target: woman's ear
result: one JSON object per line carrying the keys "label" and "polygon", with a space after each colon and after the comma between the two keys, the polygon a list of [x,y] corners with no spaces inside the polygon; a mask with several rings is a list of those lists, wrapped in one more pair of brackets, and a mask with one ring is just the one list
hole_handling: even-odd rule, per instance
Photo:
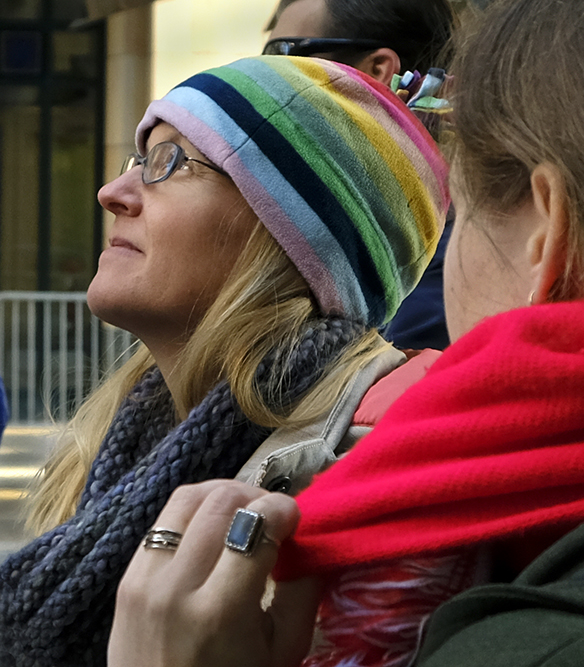
{"label": "woman's ear", "polygon": [[385,47],[376,50],[368,55],[356,64],[356,68],[368,74],[385,85],[389,87],[392,79],[393,75],[399,73],[401,68],[401,63],[399,57],[396,52],[391,49]]}
{"label": "woman's ear", "polygon": [[529,240],[529,259],[532,269],[532,290],[531,302],[535,304],[549,301],[554,287],[561,279],[566,265],[569,217],[568,206],[568,198],[564,180],[559,170],[555,165],[546,162],[536,166],[531,175],[531,187],[536,219],[535,229]]}

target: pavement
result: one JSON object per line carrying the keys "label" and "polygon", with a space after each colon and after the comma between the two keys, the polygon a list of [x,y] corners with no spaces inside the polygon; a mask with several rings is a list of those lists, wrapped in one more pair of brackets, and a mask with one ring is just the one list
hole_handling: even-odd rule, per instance
{"label": "pavement", "polygon": [[28,542],[31,538],[25,534],[24,527],[28,489],[38,471],[43,466],[54,443],[55,425],[15,426],[9,425],[5,431],[0,444],[0,563],[7,556]]}

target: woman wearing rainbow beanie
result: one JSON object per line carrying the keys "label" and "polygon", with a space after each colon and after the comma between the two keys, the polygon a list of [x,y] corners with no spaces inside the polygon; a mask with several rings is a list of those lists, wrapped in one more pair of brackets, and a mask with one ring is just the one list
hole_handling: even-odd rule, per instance
{"label": "woman wearing rainbow beanie", "polygon": [[[323,60],[269,56],[246,59],[193,76],[149,106],[136,134],[138,154],[129,156],[119,177],[99,190],[99,201],[116,216],[87,297],[91,310],[105,321],[132,332],[142,343],[129,362],[94,393],[69,424],[35,494],[30,523],[40,536],[0,567],[0,661],[1,665],[53,667],[104,665],[118,583],[134,552],[144,539],[144,553],[155,563],[172,562],[181,540],[180,528],[155,524],[156,517],[179,486],[173,501],[189,505],[194,482],[239,477],[264,488],[295,493],[347,449],[372,424],[355,422],[353,414],[368,389],[407,359],[379,337],[377,328],[388,321],[422,274],[438,243],[449,202],[444,162],[430,136],[396,95],[353,68]],[[241,492],[216,482],[205,482],[210,501],[220,515]]]}
{"label": "woman wearing rainbow beanie", "polygon": [[[232,486],[221,516],[210,502],[217,490],[194,486],[186,504],[170,500],[156,522],[185,534],[172,561],[157,560],[145,549],[138,550],[120,585],[108,667],[199,667],[297,667],[308,652],[316,603],[320,596],[319,621],[327,645],[309,653],[306,664],[344,667],[581,666],[584,622],[584,92],[573,80],[574,63],[584,54],[584,18],[580,0],[501,0],[464,26],[453,61],[453,126],[451,186],[456,217],[445,260],[445,306],[451,345],[421,378],[394,401],[374,430],[295,498]],[[481,569],[487,585],[474,587],[434,609],[439,600],[472,583]],[[262,597],[269,574],[277,580],[272,605],[266,608]],[[309,576],[325,582],[324,595],[310,584]],[[388,375],[394,381],[411,362]]]}

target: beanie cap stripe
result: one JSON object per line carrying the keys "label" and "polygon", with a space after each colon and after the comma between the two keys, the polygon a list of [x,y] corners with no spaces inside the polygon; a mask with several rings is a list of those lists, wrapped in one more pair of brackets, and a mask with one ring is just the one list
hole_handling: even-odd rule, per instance
{"label": "beanie cap stripe", "polygon": [[[391,125],[391,133],[388,138],[397,142],[402,148],[407,147],[405,153],[409,158],[416,157],[419,152],[425,166],[424,178],[430,178],[437,185],[442,196],[448,195],[444,185],[444,177],[446,166],[434,142],[427,143],[427,137],[420,137],[420,131],[427,133],[420,122],[397,96],[388,100],[386,88],[363,73],[348,66],[338,64],[339,69],[351,76],[341,76],[339,72],[334,76],[329,76],[328,92],[335,96],[337,103],[350,111],[351,117],[359,109],[361,116],[369,115],[387,131]],[[347,94],[355,81],[359,81],[363,89],[359,96]],[[321,67],[319,59],[311,59],[311,67]],[[367,125],[363,124],[362,130],[367,136]],[[400,114],[395,112],[395,106],[401,106]],[[378,87],[385,90],[385,95],[379,94]],[[403,132],[396,132],[396,124]],[[367,105],[366,112],[363,103],[366,99]],[[379,153],[379,157],[384,158],[384,153]],[[420,158],[415,162],[420,165]],[[331,121],[335,121],[334,116]],[[395,175],[399,178],[399,173]]]}
{"label": "beanie cap stripe", "polygon": [[[326,300],[328,309],[335,312],[343,312],[343,305],[347,299],[367,306],[361,283],[357,281],[346,281],[348,275],[356,276],[343,248],[326,224],[316,219],[314,211],[267,158],[254,142],[248,142],[241,150],[228,159],[228,167],[235,183],[240,187],[245,187],[248,201],[273,236],[283,247],[304,276],[310,287],[317,287],[326,274],[336,287],[334,300],[329,296]],[[265,172],[271,179],[262,179],[261,184],[255,177],[256,169],[264,163]],[[371,294],[370,300],[373,304],[375,297]],[[295,225],[289,224],[292,218]]]}
{"label": "beanie cap stripe", "polygon": [[[351,135],[359,137],[359,132],[363,133],[370,150],[362,149],[365,159],[373,154],[368,162],[372,170],[378,166],[374,155],[378,155],[376,147],[384,144],[386,157],[378,172],[385,173],[385,196],[381,199],[387,203],[383,215],[376,215],[373,221],[380,220],[384,224],[382,229],[375,224],[367,224],[367,228],[377,231],[378,236],[387,247],[383,253],[392,252],[399,258],[397,264],[406,269],[405,263],[413,248],[416,256],[425,253],[431,243],[437,244],[438,230],[433,223],[422,229],[416,220],[434,220],[435,212],[429,193],[420,192],[416,186],[420,175],[392,136],[388,137],[386,128],[371,122],[371,117],[365,114],[358,105],[351,106],[347,103],[348,121],[354,123],[355,127]],[[363,183],[354,195],[355,200],[359,197],[359,191],[363,191]],[[375,177],[370,172],[369,183],[375,183]],[[411,232],[408,239],[407,232]],[[431,210],[430,216],[427,209]]]}
{"label": "beanie cap stripe", "polygon": [[[339,63],[338,67],[344,71],[350,79],[357,81],[373,95],[396,123],[406,132],[418,147],[420,151],[426,158],[437,174],[443,173],[444,169],[448,170],[448,165],[444,160],[437,145],[434,141],[425,141],[430,136],[419,119],[411,113],[405,114],[401,112],[409,109],[406,105],[397,95],[387,96],[387,87],[364,73],[349,66]],[[446,182],[443,189],[445,194],[449,194]]]}

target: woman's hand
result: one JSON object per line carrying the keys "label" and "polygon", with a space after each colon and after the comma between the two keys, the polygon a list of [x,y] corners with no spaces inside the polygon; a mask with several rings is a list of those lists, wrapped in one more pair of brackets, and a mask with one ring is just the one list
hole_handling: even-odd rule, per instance
{"label": "woman's hand", "polygon": [[261,541],[249,557],[224,548],[224,540],[237,507],[245,507],[265,515],[265,533],[279,542],[291,535],[300,516],[293,498],[231,481],[217,480],[177,488],[154,525],[184,534],[177,551],[139,547],[119,586],[114,620],[108,653],[108,667],[293,667],[301,661],[309,648],[318,601],[318,585],[314,579],[306,579],[277,585],[272,605],[264,612],[260,603],[265,590],[266,580],[277,560],[277,547],[273,542]]}

